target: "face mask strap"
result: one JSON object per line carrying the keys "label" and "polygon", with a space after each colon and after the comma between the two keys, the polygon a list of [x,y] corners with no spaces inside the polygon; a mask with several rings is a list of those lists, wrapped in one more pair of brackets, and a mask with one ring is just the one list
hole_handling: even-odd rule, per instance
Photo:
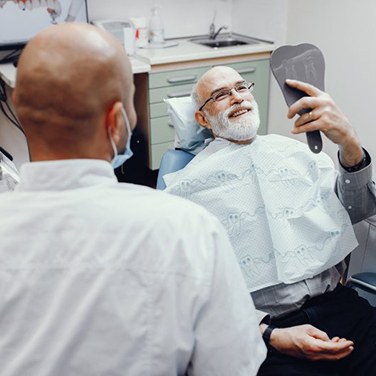
{"label": "face mask strap", "polygon": [[130,126],[129,120],[125,110],[123,107],[121,110],[123,115],[126,126],[126,127],[128,134],[128,140],[131,137],[132,133]]}
{"label": "face mask strap", "polygon": [[[128,147],[130,151],[130,139],[132,135],[132,132],[130,126],[129,120],[126,112],[123,106],[121,110],[123,115],[123,117],[126,125],[127,133],[128,131],[128,136],[126,146],[127,149]],[[124,164],[122,164],[121,167],[121,172],[124,176],[125,173],[124,168]]]}
{"label": "face mask strap", "polygon": [[114,155],[113,158],[116,158],[118,154],[118,152],[114,141],[111,134],[110,129],[108,131],[109,138],[113,151]]}

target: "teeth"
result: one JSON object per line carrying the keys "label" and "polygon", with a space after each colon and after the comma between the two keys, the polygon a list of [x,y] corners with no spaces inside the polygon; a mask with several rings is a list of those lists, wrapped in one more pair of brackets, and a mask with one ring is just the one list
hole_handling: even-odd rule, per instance
{"label": "teeth", "polygon": [[47,0],[40,0],[40,6],[43,7],[47,7]]}
{"label": "teeth", "polygon": [[40,5],[40,1],[38,0],[31,0],[32,8],[35,9],[39,7]]}
{"label": "teeth", "polygon": [[53,0],[47,0],[47,3],[48,7],[54,9],[55,7],[55,1]]}
{"label": "teeth", "polygon": [[23,10],[27,9],[26,8],[25,5],[21,0],[18,4],[20,9]]}
{"label": "teeth", "polygon": [[32,5],[30,0],[28,0],[25,2],[25,6],[27,10],[32,10]]}
{"label": "teeth", "polygon": [[236,112],[231,116],[236,117],[240,115],[248,112],[248,110],[241,110]]}

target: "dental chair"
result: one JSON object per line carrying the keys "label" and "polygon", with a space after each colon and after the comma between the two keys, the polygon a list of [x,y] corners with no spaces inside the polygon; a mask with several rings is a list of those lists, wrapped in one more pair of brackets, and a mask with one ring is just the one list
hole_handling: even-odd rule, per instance
{"label": "dental chair", "polygon": [[175,172],[183,168],[193,159],[194,155],[188,152],[181,149],[168,149],[163,155],[161,161],[157,179],[156,189],[161,190],[165,189],[166,185],[163,179],[163,176],[169,173]]}
{"label": "dental chair", "polygon": [[167,112],[170,119],[169,123],[173,125],[175,130],[175,148],[167,150],[162,157],[158,174],[156,188],[162,191],[166,186],[162,176],[179,170],[186,166],[194,157],[197,153],[205,147],[205,141],[212,138],[212,134],[206,129],[200,126],[195,119],[195,109],[192,103],[191,96],[185,97],[178,97],[163,99],[167,105]]}
{"label": "dental chair", "polygon": [[348,274],[351,276],[347,279],[346,285],[359,290],[358,293],[368,299],[372,305],[376,306],[376,273],[373,271],[376,270],[376,215],[366,220],[362,221],[354,226],[354,228],[359,244],[359,246],[352,252],[349,264]]}

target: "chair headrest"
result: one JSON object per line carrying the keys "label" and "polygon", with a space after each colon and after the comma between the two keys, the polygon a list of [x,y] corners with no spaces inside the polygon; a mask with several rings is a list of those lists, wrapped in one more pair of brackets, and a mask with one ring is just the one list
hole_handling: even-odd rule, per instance
{"label": "chair headrest", "polygon": [[168,106],[168,112],[171,122],[175,129],[175,142],[174,147],[182,149],[194,154],[196,154],[204,148],[206,139],[213,139],[210,131],[205,128],[200,126],[195,119],[195,110],[190,96],[184,97],[164,99],[165,102]]}

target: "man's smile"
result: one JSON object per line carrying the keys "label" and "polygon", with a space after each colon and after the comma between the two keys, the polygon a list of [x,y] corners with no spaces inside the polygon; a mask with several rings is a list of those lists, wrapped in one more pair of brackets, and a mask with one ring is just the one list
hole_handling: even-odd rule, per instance
{"label": "man's smile", "polygon": [[243,108],[238,108],[234,111],[233,111],[229,114],[229,118],[233,117],[237,117],[247,113],[252,110],[251,108],[247,108],[241,107]]}

